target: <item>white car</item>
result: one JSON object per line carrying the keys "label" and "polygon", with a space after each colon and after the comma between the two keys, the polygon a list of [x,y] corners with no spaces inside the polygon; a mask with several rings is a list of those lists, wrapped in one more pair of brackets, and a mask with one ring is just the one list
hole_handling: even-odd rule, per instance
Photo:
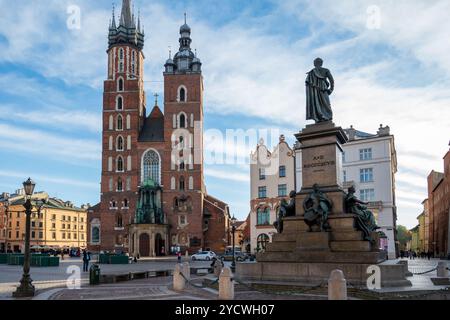
{"label": "white car", "polygon": [[213,259],[216,255],[214,252],[210,251],[202,251],[192,255],[191,257],[192,261],[200,260],[204,260],[209,261]]}

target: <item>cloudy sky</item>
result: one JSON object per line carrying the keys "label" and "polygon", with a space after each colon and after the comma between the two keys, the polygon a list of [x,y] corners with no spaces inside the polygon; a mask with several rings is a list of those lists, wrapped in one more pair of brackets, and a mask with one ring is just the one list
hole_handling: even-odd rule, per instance
{"label": "cloudy sky", "polygon": [[[186,10],[192,31],[193,45],[202,61],[205,84],[205,129],[217,129],[224,133],[226,129],[277,129],[293,143],[293,134],[306,124],[304,106],[304,78],[314,58],[320,55],[325,61],[325,66],[332,70],[336,81],[333,105],[336,123],[344,127],[352,125],[359,130],[375,133],[380,123],[390,126],[395,139],[398,156],[397,193],[399,223],[411,228],[417,224],[416,216],[421,212],[421,202],[426,196],[426,176],[432,169],[443,170],[442,158],[447,151],[450,138],[450,37],[449,0],[433,1],[399,0],[395,1],[269,0],[195,0],[191,1],[155,0],[135,0],[135,8],[140,10],[146,34],[145,50],[145,85],[149,102],[155,92],[162,96],[162,73],[169,46],[175,51],[178,47],[178,30]],[[77,204],[98,202],[100,181],[102,86],[107,70],[106,56],[108,23],[111,17],[111,0],[18,0],[14,1],[0,0],[0,190],[13,192],[28,175],[35,179],[39,190],[46,190],[50,195],[73,201]],[[245,218],[249,211],[249,167],[242,164],[207,165],[206,180],[209,193],[227,201],[237,218]],[[73,4],[80,9],[80,29],[70,23]],[[248,146],[238,145],[233,151],[243,158],[250,152]]]}

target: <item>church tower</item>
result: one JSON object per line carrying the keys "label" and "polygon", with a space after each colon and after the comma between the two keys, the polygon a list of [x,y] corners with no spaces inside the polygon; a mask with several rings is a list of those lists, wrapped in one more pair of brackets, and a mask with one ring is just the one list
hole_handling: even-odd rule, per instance
{"label": "church tower", "polygon": [[[99,211],[97,235],[91,235],[90,244],[95,244],[97,237],[102,250],[115,251],[127,251],[128,246],[127,231],[127,226],[133,222],[137,198],[139,169],[140,163],[135,151],[137,147],[140,130],[145,120],[146,106],[143,78],[144,62],[143,48],[144,44],[144,32],[141,28],[140,17],[136,18],[132,10],[131,0],[123,0],[120,17],[117,24],[114,10],[109,28],[108,45],[108,66],[107,79],[104,83],[103,108],[102,163],[101,186],[101,199]],[[94,226],[96,221],[92,221],[91,234]]]}
{"label": "church tower", "polygon": [[203,242],[205,226],[204,211],[204,198],[205,190],[203,174],[203,80],[200,61],[191,49],[191,29],[186,23],[186,16],[185,23],[180,27],[179,50],[172,59],[171,54],[165,64],[164,81],[164,138],[166,146],[164,155],[163,176],[164,192],[163,196],[165,212],[171,212],[168,216],[170,227],[170,241],[171,245],[194,253],[205,246]]}

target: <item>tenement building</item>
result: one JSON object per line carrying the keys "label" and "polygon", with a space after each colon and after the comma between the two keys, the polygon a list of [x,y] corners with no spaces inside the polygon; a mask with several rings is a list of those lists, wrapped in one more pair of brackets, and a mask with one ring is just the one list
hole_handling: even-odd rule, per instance
{"label": "tenement building", "polygon": [[[86,248],[87,242],[87,206],[78,207],[74,206],[72,202],[51,197],[45,192],[38,192],[33,195],[32,199],[45,199],[46,203],[41,208],[33,207],[31,217],[30,245],[32,249],[63,249],[78,248],[76,249]],[[22,188],[14,194],[9,194],[3,193],[0,202],[2,201],[5,236],[2,248],[6,248],[8,252],[23,252],[26,226],[26,217],[24,205],[25,201],[25,194]]]}
{"label": "tenement building", "polygon": [[191,28],[185,23],[180,27],[179,51],[164,64],[164,113],[158,105],[156,100],[149,113],[144,88],[144,32],[141,26],[140,17],[136,18],[132,11],[131,0],[123,0],[119,23],[113,15],[109,29],[108,62],[108,79],[104,82],[101,193],[101,202],[89,210],[89,248],[94,251],[127,252],[132,255],[157,256],[180,250],[194,252],[200,249],[223,250],[227,246],[230,215],[228,205],[208,194],[204,183],[203,144],[203,87],[202,64],[191,48]]}
{"label": "tenement building", "polygon": [[429,229],[428,242],[428,251],[434,254],[435,257],[448,257],[450,254],[450,239],[449,234],[450,230],[449,226],[450,204],[450,151],[448,151],[444,157],[444,172],[437,172],[433,170],[428,177],[428,209],[429,221],[428,225]]}
{"label": "tenement building", "polygon": [[[396,222],[397,216],[395,198],[395,174],[397,170],[397,162],[394,138],[390,133],[390,128],[381,126],[376,134],[370,134],[351,128],[344,130],[349,139],[347,143],[343,144],[342,179],[345,188],[355,186],[359,199],[369,203],[368,207],[373,213],[378,224],[381,228],[380,248],[387,251],[389,260],[397,257],[396,240]],[[279,203],[282,198],[288,195],[291,190],[301,191],[302,172],[301,153],[300,146],[296,143],[293,153],[287,144],[283,141],[278,147],[283,146],[280,153],[280,171],[271,175],[264,175],[264,169],[255,165],[251,165],[251,246],[252,252],[259,251],[277,230],[272,226],[275,221]],[[266,146],[258,145],[257,150]],[[253,157],[260,153],[256,152]],[[268,158],[271,154],[267,152]]]}
{"label": "tenement building", "polygon": [[279,206],[282,199],[289,201],[289,192],[295,189],[295,181],[294,183],[295,171],[294,152],[285,140],[285,136],[281,136],[279,142],[271,153],[262,140],[258,144],[255,152],[252,152],[250,166],[251,181],[250,220],[250,251],[254,253],[265,249],[267,243],[271,241],[272,235],[277,232],[273,224],[275,222]]}

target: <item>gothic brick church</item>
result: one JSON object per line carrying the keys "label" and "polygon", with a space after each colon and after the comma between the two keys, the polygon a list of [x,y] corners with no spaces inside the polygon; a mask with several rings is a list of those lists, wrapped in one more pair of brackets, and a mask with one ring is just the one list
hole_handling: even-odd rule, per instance
{"label": "gothic brick church", "polygon": [[203,79],[200,60],[191,50],[191,29],[186,23],[180,27],[179,51],[164,64],[164,114],[155,101],[148,114],[146,95],[144,88],[144,34],[139,16],[136,20],[131,8],[131,0],[123,0],[120,20],[117,24],[114,13],[109,27],[108,66],[108,77],[104,84],[103,107],[102,164],[100,203],[88,210],[88,248],[92,251],[127,252],[131,255],[150,256],[166,255],[179,250],[192,252],[208,249],[218,252],[223,251],[230,241],[229,229],[230,217],[228,205],[208,194],[204,183],[203,144]]}

